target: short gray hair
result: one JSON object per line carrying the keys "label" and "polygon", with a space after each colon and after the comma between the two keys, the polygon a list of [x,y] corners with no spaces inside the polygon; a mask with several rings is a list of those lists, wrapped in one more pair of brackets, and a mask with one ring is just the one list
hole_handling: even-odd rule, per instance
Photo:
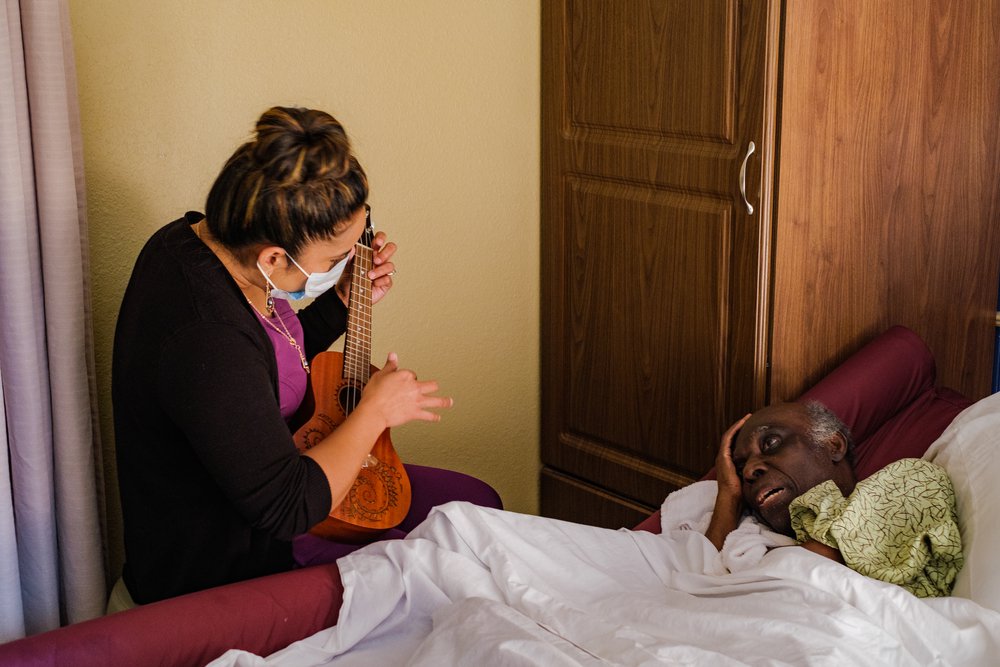
{"label": "short gray hair", "polygon": [[854,465],[854,442],[850,429],[828,408],[818,401],[812,400],[805,403],[805,408],[811,423],[810,435],[814,443],[826,442],[831,439],[838,433],[842,434],[847,444],[846,458],[853,469]]}

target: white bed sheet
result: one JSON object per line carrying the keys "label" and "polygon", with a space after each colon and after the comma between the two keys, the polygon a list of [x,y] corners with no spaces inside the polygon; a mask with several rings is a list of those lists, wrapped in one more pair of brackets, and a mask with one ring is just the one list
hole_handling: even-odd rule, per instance
{"label": "white bed sheet", "polygon": [[212,667],[242,667],[322,665],[634,665],[681,664],[742,665],[993,665],[1000,656],[1000,614],[963,598],[919,599],[897,586],[873,580],[798,547],[771,548],[754,566],[743,561],[739,574],[720,572],[718,551],[697,530],[670,530],[661,535],[625,530],[609,530],[452,502],[439,508],[405,540],[375,543],[339,561],[346,592],[339,623],[265,658],[233,650],[213,662]]}

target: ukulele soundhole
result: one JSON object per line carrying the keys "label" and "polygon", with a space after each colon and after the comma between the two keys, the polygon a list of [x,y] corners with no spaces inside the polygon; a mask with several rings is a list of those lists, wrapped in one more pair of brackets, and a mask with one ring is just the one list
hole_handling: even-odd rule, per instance
{"label": "ukulele soundhole", "polygon": [[346,383],[340,387],[338,394],[338,402],[345,417],[351,413],[361,400],[362,392],[362,386],[358,383]]}

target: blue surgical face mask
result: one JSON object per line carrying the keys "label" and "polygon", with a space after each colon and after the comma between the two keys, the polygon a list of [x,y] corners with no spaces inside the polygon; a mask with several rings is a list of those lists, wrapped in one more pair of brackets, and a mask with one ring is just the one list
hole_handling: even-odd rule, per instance
{"label": "blue surgical face mask", "polygon": [[327,272],[321,273],[308,273],[289,255],[285,255],[307,278],[306,284],[303,290],[290,292],[278,288],[270,279],[258,262],[257,266],[271,287],[271,295],[276,298],[295,301],[305,298],[314,298],[319,296],[335,286],[343,273],[348,262],[354,254],[353,247],[350,253]]}

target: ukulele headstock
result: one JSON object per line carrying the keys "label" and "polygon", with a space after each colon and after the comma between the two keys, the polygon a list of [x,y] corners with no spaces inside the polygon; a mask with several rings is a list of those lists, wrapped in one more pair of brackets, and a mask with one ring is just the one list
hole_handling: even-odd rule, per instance
{"label": "ukulele headstock", "polygon": [[366,215],[365,222],[365,227],[363,233],[356,244],[372,251],[375,231],[371,218],[371,205],[365,204]]}

